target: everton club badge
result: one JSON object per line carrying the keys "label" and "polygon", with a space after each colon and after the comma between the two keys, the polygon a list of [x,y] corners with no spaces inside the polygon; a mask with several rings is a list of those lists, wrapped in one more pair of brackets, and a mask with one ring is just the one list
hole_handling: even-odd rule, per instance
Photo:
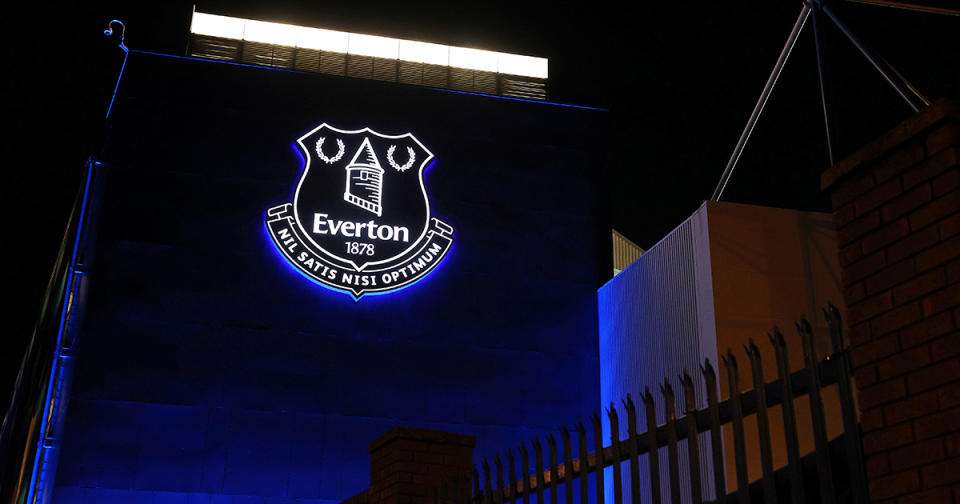
{"label": "everton club badge", "polygon": [[453,240],[453,227],[433,217],[424,184],[424,171],[434,156],[413,134],[385,135],[366,128],[359,130],[340,130],[324,123],[296,140],[307,159],[291,202],[272,207],[267,211],[266,224],[270,235],[287,260],[306,275],[330,287],[349,293],[357,300],[364,294],[397,290],[429,274],[448,252]]}

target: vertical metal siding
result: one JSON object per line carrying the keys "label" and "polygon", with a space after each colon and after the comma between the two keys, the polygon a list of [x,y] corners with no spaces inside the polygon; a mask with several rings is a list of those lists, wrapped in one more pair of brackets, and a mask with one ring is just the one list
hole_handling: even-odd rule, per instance
{"label": "vertical metal siding", "polygon": [[[598,291],[601,389],[601,407],[608,408],[613,401],[622,410],[622,401],[628,393],[639,402],[640,394],[647,386],[658,399],[662,399],[659,387],[667,376],[676,392],[682,390],[679,378],[685,368],[694,373],[707,357],[716,364],[717,356],[707,212],[705,203],[689,218]],[[701,474],[712,474],[709,436],[699,438]],[[685,440],[680,443],[680,474],[683,479],[689,479]],[[706,394],[702,380],[695,380],[698,409],[706,407]],[[665,450],[660,450],[661,481],[668,481],[669,475]],[[643,480],[641,500],[650,499],[649,481]],[[667,421],[661,405],[656,412],[658,425]],[[715,498],[713,488],[706,487],[703,496],[707,501]],[[681,502],[691,502],[690,488],[684,488]],[[641,474],[647,474],[647,457],[640,457]],[[669,501],[669,486],[662,485],[664,501]],[[621,438],[627,434],[625,421],[620,427]],[[605,426],[604,438],[609,439],[609,427]],[[612,487],[608,484],[605,489],[612,495]],[[646,429],[644,419],[638,429]],[[630,495],[627,483],[624,495]]]}

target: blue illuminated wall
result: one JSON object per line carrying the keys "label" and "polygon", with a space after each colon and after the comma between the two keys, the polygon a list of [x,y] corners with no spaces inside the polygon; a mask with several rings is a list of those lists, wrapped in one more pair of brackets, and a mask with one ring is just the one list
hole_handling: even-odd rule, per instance
{"label": "blue illuminated wall", "polygon": [[[53,502],[252,502],[340,502],[369,484],[367,443],[396,424],[478,435],[477,457],[490,455],[594,411],[599,399],[596,290],[610,270],[609,231],[598,193],[603,166],[605,113],[596,110],[510,100],[330,76],[304,74],[132,52],[119,88],[104,149],[86,323],[80,341]],[[413,132],[437,157],[425,180],[434,214],[455,227],[455,242],[444,262],[426,279],[398,293],[354,299],[309,282],[285,263],[264,233],[264,210],[289,200],[303,164],[292,141],[323,122],[345,129],[368,127],[386,133]]]}
{"label": "blue illuminated wall", "polygon": [[[647,386],[655,399],[658,425],[666,423],[663,396],[660,390],[665,378],[669,379],[677,397],[677,404],[682,405],[682,388],[679,378],[686,368],[693,378],[699,408],[706,408],[706,393],[699,369],[706,357],[717,367],[717,349],[707,205],[703,204],[695,213],[618,275],[598,290],[601,401],[604,406],[614,402],[622,413],[621,402],[629,393],[639,408],[639,432],[647,429],[641,394]],[[709,436],[700,436],[701,474],[712,474]],[[640,459],[641,493],[644,499],[650,499],[647,459],[645,455]],[[659,450],[661,481],[669,481],[669,467],[666,450]],[[690,474],[685,454],[679,461],[681,476]],[[669,485],[660,485],[664,500],[669,500]],[[620,439],[627,438],[627,423],[621,422]],[[686,487],[680,501],[691,502],[690,490]],[[713,488],[705,488],[704,499],[713,499]],[[630,496],[629,478],[624,481],[624,495]],[[612,482],[604,488],[612,502]],[[686,451],[686,439],[678,443],[682,452]],[[604,423],[604,437],[609,437],[609,424]]]}

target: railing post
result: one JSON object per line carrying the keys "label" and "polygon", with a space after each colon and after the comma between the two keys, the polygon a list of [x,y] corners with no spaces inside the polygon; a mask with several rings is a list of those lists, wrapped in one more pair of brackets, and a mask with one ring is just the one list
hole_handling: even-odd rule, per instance
{"label": "railing post", "polygon": [[684,369],[681,382],[684,393],[685,413],[687,432],[688,461],[691,481],[691,498],[693,504],[702,504],[702,495],[697,424],[697,413],[695,391],[693,382],[687,370]]}
{"label": "railing post", "polygon": [[529,453],[525,444],[521,442],[521,449],[520,447],[522,465],[521,470],[522,477],[521,482],[521,492],[523,496],[523,504],[530,504],[530,492],[531,494],[530,484]]}
{"label": "railing post", "polygon": [[617,414],[614,403],[611,403],[608,413],[611,432],[611,442],[614,455],[612,462],[613,464],[613,478],[614,504],[623,504],[622,480],[621,469],[621,449],[619,435],[619,423]]}
{"label": "railing post", "polygon": [[627,412],[628,426],[628,443],[627,445],[630,462],[631,500],[633,504],[641,503],[638,449],[637,421],[636,408],[629,393],[624,403]]}
{"label": "railing post", "polygon": [[564,470],[564,491],[566,504],[573,504],[573,465],[572,450],[570,432],[566,424],[561,431],[561,435],[563,443]]}
{"label": "railing post", "polygon": [[650,485],[651,489],[651,499],[653,504],[660,504],[662,501],[660,485],[659,460],[657,441],[657,424],[655,412],[655,403],[648,387],[646,387],[641,398],[644,403],[646,422],[646,436],[648,452]]}
{"label": "railing post", "polygon": [[743,423],[743,412],[739,387],[738,369],[736,360],[731,350],[727,349],[727,356],[722,358],[728,372],[728,382],[730,394],[730,404],[732,408],[732,413],[734,433],[734,446],[737,480],[738,486],[737,490],[738,502],[744,504],[750,504],[750,494],[745,447],[745,437]]}
{"label": "railing post", "polygon": [[868,500],[860,430],[857,421],[851,383],[852,374],[849,354],[844,348],[842,334],[842,320],[838,309],[833,304],[829,304],[824,313],[829,324],[833,354],[832,359],[839,370],[838,387],[842,412],[850,484],[854,504],[866,504]]}
{"label": "railing post", "polygon": [[514,503],[517,499],[517,486],[516,473],[515,458],[511,448],[507,450],[508,467],[509,492],[506,496],[509,502]]}
{"label": "railing post", "polygon": [[580,488],[580,504],[588,504],[589,500],[589,482],[588,478],[589,470],[589,464],[587,448],[586,435],[585,427],[581,418],[578,422],[577,428],[578,440],[578,452],[580,464],[579,470]]}
{"label": "railing post", "polygon": [[534,441],[535,457],[536,485],[537,504],[544,504],[544,488],[543,465],[543,452],[542,445],[537,436]]}
{"label": "railing post", "polygon": [[559,479],[558,470],[558,461],[556,440],[554,434],[551,432],[548,438],[549,460],[550,484],[551,489],[550,494],[550,504],[558,504]]}
{"label": "railing post", "polygon": [[788,468],[791,490],[791,502],[805,503],[806,501],[802,462],[799,453],[798,438],[792,386],[788,355],[784,338],[778,329],[775,328],[770,340],[774,348],[777,363],[779,380],[783,391],[781,404],[783,413],[784,431],[788,460]]}
{"label": "railing post", "polygon": [[497,503],[501,504],[505,502],[505,495],[503,472],[503,467],[502,460],[499,454],[495,457],[496,477],[496,481],[497,489],[494,498]]}
{"label": "railing post", "polygon": [[666,378],[660,388],[665,400],[665,405],[666,428],[668,443],[668,456],[670,483],[671,501],[674,504],[680,504],[681,500],[679,480],[679,458],[677,444],[676,419],[675,410],[675,399],[672,387]]}
{"label": "railing post", "polygon": [[719,415],[717,380],[716,373],[709,359],[705,359],[701,371],[704,377],[707,393],[710,424],[711,447],[713,467],[713,478],[715,498],[718,502],[726,497],[726,487],[724,473],[724,462],[721,431],[721,425]]}
{"label": "railing post", "polygon": [[819,485],[822,504],[831,504],[835,503],[834,488],[832,478],[832,469],[826,432],[825,419],[820,391],[821,387],[820,373],[813,341],[812,329],[809,323],[805,318],[801,318],[800,322],[796,324],[797,329],[801,336],[804,352],[804,359],[808,373],[810,386],[809,394],[818,472]]}
{"label": "railing post", "polygon": [[599,412],[595,411],[591,419],[594,427],[594,445],[596,461],[595,469],[596,489],[597,503],[603,503],[605,498],[604,479],[604,469],[605,465],[602,434],[602,426]]}
{"label": "railing post", "polygon": [[766,504],[776,504],[776,493],[775,478],[773,466],[765,383],[763,376],[762,360],[758,348],[751,337],[748,346],[744,347],[750,361],[753,384],[757,400],[757,412],[758,434],[761,456],[762,481],[763,499]]}

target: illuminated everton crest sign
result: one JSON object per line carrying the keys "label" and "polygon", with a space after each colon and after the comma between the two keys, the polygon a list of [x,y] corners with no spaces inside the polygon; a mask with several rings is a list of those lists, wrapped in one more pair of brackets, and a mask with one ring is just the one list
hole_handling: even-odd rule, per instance
{"label": "illuminated everton crest sign", "polygon": [[297,140],[306,157],[306,162],[291,202],[268,209],[266,223],[271,237],[290,263],[308,276],[330,287],[350,293],[357,299],[367,293],[386,292],[401,288],[429,274],[448,252],[453,240],[453,228],[431,215],[430,203],[424,185],[424,171],[434,156],[413,134],[385,135],[366,128],[359,130],[342,130],[322,124]]}

